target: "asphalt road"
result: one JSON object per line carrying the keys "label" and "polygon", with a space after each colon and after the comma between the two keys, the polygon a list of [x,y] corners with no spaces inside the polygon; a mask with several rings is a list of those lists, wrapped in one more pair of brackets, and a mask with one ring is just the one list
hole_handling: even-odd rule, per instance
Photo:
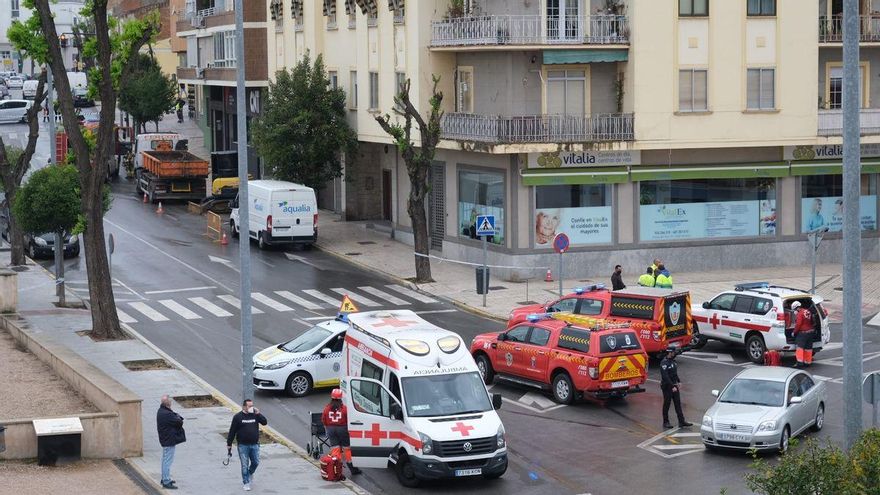
{"label": "asphalt road", "polygon": [[[708,453],[700,446],[697,426],[684,430],[662,431],[657,366],[652,363],[647,392],[607,403],[584,402],[569,406],[556,405],[546,395],[508,385],[494,385],[491,389],[506,398],[500,413],[508,433],[511,467],[502,479],[490,482],[474,479],[439,482],[421,488],[425,493],[552,494],[652,493],[671,488],[678,493],[746,493],[741,476],[749,470],[749,455]],[[140,203],[128,181],[115,182],[113,207],[106,217],[106,230],[115,236],[116,251],[111,259],[117,305],[123,318],[155,344],[231,398],[241,399],[239,314],[228,299],[238,293],[237,240],[225,247],[204,237],[204,218],[186,213],[183,205],[165,205],[166,213],[157,216],[154,205]],[[501,325],[458,310],[439,298],[400,293],[389,287],[395,282],[363,271],[321,251],[285,250],[260,251],[252,246],[253,290],[290,309],[258,301],[253,304],[263,312],[254,315],[254,352],[294,337],[322,318],[336,314],[330,301],[345,292],[369,298],[379,306],[360,309],[411,308],[429,321],[458,333],[467,341],[480,332],[499,330]],[[743,351],[711,342],[703,350],[679,357],[686,417],[697,425],[714,399],[709,391],[721,388],[748,364]],[[321,410],[329,393],[322,391],[297,400],[280,394],[257,392],[254,399],[274,427],[302,446],[309,440],[308,412]],[[828,384],[829,401],[822,438],[842,439],[840,345],[819,354],[812,372]],[[355,480],[373,494],[407,494],[388,470],[367,470]],[[865,371],[880,369],[880,330],[865,326]],[[87,298],[84,258],[66,260],[67,279],[71,287]],[[361,287],[371,287],[397,296],[399,306],[370,294]],[[277,291],[288,291],[312,302],[309,308],[281,297]],[[832,342],[840,342],[840,325],[832,326]],[[210,301],[230,316],[220,316],[203,301]],[[172,310],[169,300],[184,306],[188,311]]]}

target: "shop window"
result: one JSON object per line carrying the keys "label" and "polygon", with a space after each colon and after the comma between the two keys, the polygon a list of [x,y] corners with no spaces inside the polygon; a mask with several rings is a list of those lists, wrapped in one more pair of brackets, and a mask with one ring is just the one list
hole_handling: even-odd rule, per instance
{"label": "shop window", "polygon": [[745,179],[703,179],[648,181],[640,182],[640,241],[675,240],[761,236],[771,236],[776,234],[776,178]]}
{"label": "shop window", "polygon": [[[844,206],[843,201],[843,175],[816,175],[802,177],[801,206],[801,231],[805,233],[825,226],[832,232],[842,231]],[[876,213],[877,209],[877,176],[873,174],[863,174],[861,178],[860,203],[860,221],[862,230],[877,230],[877,225]]]}
{"label": "shop window", "polygon": [[459,175],[459,236],[477,239],[475,222],[478,215],[494,215],[496,223],[496,235],[489,238],[488,241],[495,244],[504,245],[504,239],[505,182],[503,173],[461,171]]}
{"label": "shop window", "polygon": [[607,244],[612,242],[612,218],[611,185],[559,185],[535,187],[536,204],[535,217],[535,247],[550,248],[557,233],[564,232],[569,236],[572,245]]}

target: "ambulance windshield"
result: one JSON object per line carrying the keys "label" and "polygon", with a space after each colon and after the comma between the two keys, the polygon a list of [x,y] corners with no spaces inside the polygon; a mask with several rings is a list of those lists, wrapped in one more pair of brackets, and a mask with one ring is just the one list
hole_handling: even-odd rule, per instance
{"label": "ambulance windshield", "polygon": [[331,332],[325,328],[315,326],[296,338],[280,346],[282,350],[293,353],[304,352],[313,349],[324,341],[330,336]]}
{"label": "ambulance windshield", "polygon": [[408,377],[402,379],[402,385],[408,416],[419,417],[433,417],[483,412],[493,409],[486,388],[478,372]]}

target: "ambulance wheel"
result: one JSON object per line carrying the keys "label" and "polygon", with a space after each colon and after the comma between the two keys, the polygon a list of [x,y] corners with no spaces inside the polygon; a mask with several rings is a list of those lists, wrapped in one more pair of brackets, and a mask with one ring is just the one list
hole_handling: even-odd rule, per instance
{"label": "ambulance wheel", "polygon": [[294,397],[302,397],[309,394],[313,388],[313,383],[311,377],[305,372],[300,371],[290,375],[286,384],[286,390],[288,394]]}
{"label": "ambulance wheel", "polygon": [[478,354],[475,361],[479,371],[486,385],[491,385],[494,380],[495,373],[490,362],[488,358],[485,354]]}
{"label": "ambulance wheel", "polygon": [[558,374],[553,378],[552,385],[552,394],[555,401],[559,403],[568,405],[572,403],[575,395],[574,387],[570,378],[567,373],[562,372]]}
{"label": "ambulance wheel", "polygon": [[413,466],[407,455],[404,453],[399,457],[395,466],[395,473],[401,485],[408,488],[415,488],[419,486],[420,481],[416,476]]}
{"label": "ambulance wheel", "polygon": [[758,333],[752,333],[746,340],[745,346],[748,357],[753,363],[762,364],[764,359],[764,355],[767,350],[763,337]]}

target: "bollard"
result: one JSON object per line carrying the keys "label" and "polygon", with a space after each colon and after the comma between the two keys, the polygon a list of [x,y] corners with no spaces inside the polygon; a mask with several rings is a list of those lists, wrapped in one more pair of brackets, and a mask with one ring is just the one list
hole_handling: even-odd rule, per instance
{"label": "bollard", "polygon": [[17,273],[10,270],[0,270],[0,313],[14,313],[17,309],[18,296]]}

